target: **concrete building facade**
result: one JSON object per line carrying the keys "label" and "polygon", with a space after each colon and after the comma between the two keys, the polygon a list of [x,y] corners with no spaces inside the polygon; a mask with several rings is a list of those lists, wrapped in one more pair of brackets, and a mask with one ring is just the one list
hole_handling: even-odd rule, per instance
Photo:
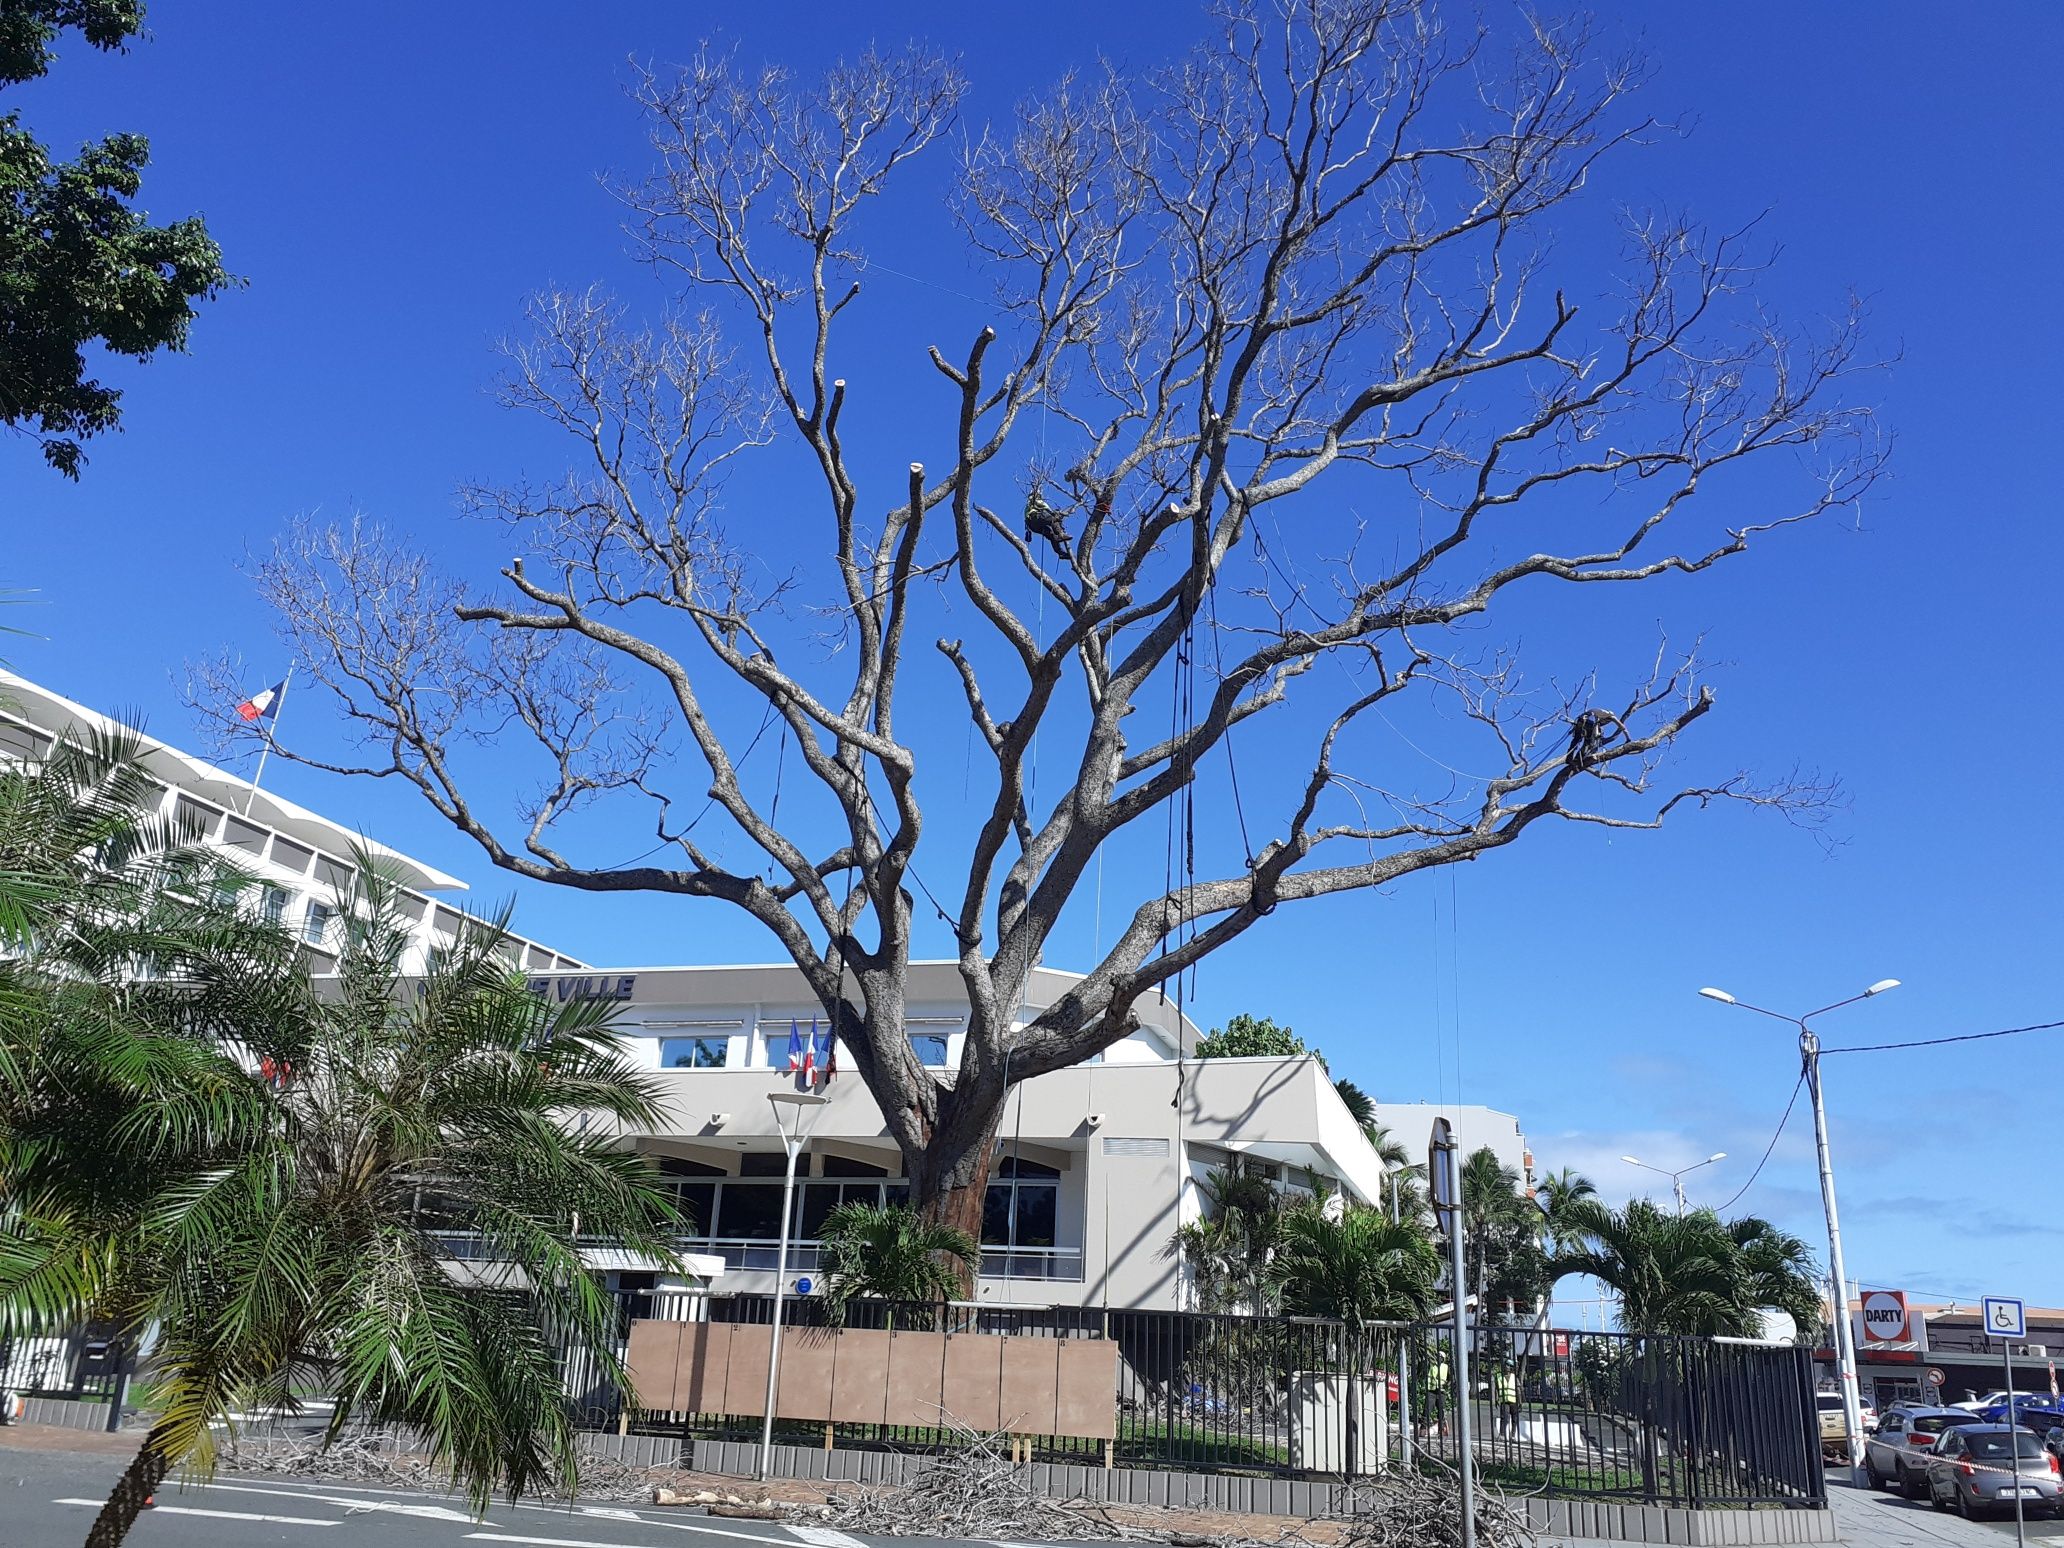
{"label": "concrete building facade", "polygon": [[[466,882],[302,807],[152,736],[125,728],[117,720],[9,672],[0,669],[0,760],[41,760],[57,738],[127,730],[142,744],[142,761],[159,783],[159,816],[177,820],[203,842],[221,849],[261,882],[254,905],[294,930],[309,950],[315,972],[335,964],[339,889],[351,872],[352,847],[362,847],[395,869],[408,889],[401,906],[415,923],[407,969],[419,972],[435,950],[451,941],[460,929],[465,912],[443,898],[466,889]],[[577,959],[512,934],[503,949],[513,968],[560,971],[583,966]]]}

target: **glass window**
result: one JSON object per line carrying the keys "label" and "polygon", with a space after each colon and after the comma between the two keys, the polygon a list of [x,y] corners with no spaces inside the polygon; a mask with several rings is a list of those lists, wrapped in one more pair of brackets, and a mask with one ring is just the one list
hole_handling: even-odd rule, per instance
{"label": "glass window", "polygon": [[948,1039],[944,1034],[920,1033],[910,1033],[909,1040],[920,1064],[926,1067],[944,1067],[947,1063]]}
{"label": "glass window", "polygon": [[682,1230],[689,1234],[709,1234],[716,1211],[715,1200],[716,1188],[712,1182],[670,1181],[667,1186],[686,1217]]}
{"label": "glass window", "polygon": [[278,924],[283,921],[289,900],[289,894],[279,887],[266,887],[261,896],[260,908],[262,917],[267,923]]}
{"label": "glass window", "polygon": [[669,1037],[660,1040],[660,1068],[671,1069],[694,1068],[721,1068],[727,1064],[729,1039],[725,1037]]}
{"label": "glass window", "polygon": [[323,942],[330,923],[336,912],[333,906],[311,899],[305,912],[303,924],[303,939],[310,943],[319,944]]}
{"label": "glass window", "polygon": [[986,1189],[980,1242],[985,1245],[1008,1246],[1011,1241],[1011,1185],[993,1183]]}
{"label": "glass window", "polygon": [[819,1175],[826,1177],[881,1178],[889,1175],[888,1168],[863,1161],[835,1155],[827,1154],[819,1157]]}
{"label": "glass window", "polygon": [[774,1240],[779,1232],[782,1184],[728,1181],[723,1185],[718,1198],[718,1225],[713,1235],[751,1240]]}
{"label": "glass window", "polygon": [[739,1156],[741,1177],[785,1177],[787,1165],[785,1152],[744,1152]]}
{"label": "glass window", "polygon": [[1055,1243],[1058,1189],[1056,1185],[1019,1183],[1014,1190],[1016,1195],[1012,1246],[1017,1247],[1052,1247]]}
{"label": "glass window", "polygon": [[794,1234],[796,1239],[815,1240],[821,1236],[824,1224],[831,1211],[843,1202],[841,1186],[837,1184],[813,1183],[802,1188],[799,1220]]}
{"label": "glass window", "polygon": [[996,1165],[996,1175],[1000,1177],[1051,1179],[1057,1179],[1062,1175],[1059,1168],[1031,1160],[1005,1156]]}

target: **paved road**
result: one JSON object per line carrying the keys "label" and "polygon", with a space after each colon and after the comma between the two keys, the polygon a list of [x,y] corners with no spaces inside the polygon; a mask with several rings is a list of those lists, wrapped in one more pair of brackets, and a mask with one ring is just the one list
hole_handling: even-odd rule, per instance
{"label": "paved road", "polygon": [[[256,1548],[281,1543],[297,1548],[745,1548],[879,1548],[879,1543],[828,1529],[694,1516],[673,1510],[497,1504],[477,1519],[465,1500],[446,1495],[259,1477],[221,1476],[207,1486],[161,1488],[156,1508],[142,1515],[127,1542],[137,1548]],[[125,1461],[121,1456],[0,1449],[0,1544],[7,1548],[76,1548]],[[926,1539],[895,1539],[896,1548],[938,1548]]]}

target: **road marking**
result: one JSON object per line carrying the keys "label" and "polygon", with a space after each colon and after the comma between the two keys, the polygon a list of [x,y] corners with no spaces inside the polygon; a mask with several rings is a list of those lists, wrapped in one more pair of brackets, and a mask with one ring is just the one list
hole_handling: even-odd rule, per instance
{"label": "road marking", "polygon": [[[650,1544],[629,1544],[505,1534],[496,1532],[474,1532],[465,1534],[467,1538],[493,1542],[532,1545],[536,1548],[651,1548]],[[705,1526],[698,1523],[641,1519],[641,1526],[659,1527],[775,1545],[775,1548],[794,1548],[797,1539],[791,1536],[776,1537]]]}
{"label": "road marking", "polygon": [[389,1499],[369,1500],[302,1489],[291,1489],[217,1482],[209,1482],[204,1488],[314,1500],[346,1508],[349,1513],[379,1512],[480,1526],[494,1526],[471,1513],[436,1505],[408,1504]]}
{"label": "road marking", "polygon": [[814,1548],[867,1548],[859,1539],[836,1529],[802,1524],[788,1525],[787,1530]]}
{"label": "road marking", "polygon": [[[210,1518],[244,1520],[265,1523],[302,1525],[327,1528],[342,1524],[340,1520],[309,1518],[283,1515],[215,1510],[192,1507],[159,1505],[150,1507],[155,1515],[181,1515]],[[52,1501],[57,1504],[98,1507],[104,1506],[107,1501],[78,1498],[63,1498]]]}

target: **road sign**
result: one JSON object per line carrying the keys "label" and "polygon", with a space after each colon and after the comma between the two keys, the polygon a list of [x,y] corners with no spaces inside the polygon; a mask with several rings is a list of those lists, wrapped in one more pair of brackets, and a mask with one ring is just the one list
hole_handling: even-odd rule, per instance
{"label": "road sign", "polygon": [[2021,1340],[2026,1338],[2025,1304],[2021,1299],[2000,1297],[1985,1297],[1982,1301],[1983,1319],[1987,1335],[1992,1338],[2006,1340]]}
{"label": "road sign", "polygon": [[1444,1117],[1436,1117],[1432,1126],[1428,1155],[1428,1174],[1430,1195],[1437,1222],[1444,1235],[1452,1235],[1454,1226],[1451,1218],[1455,1212],[1459,1186],[1455,1161],[1456,1143],[1450,1121]]}
{"label": "road sign", "polygon": [[809,1295],[813,1288],[812,1281],[807,1277],[801,1277],[795,1283],[795,1292],[799,1295]]}
{"label": "road sign", "polygon": [[1905,1291],[1875,1290],[1863,1294],[1861,1318],[1864,1340],[1867,1344],[1880,1345],[1905,1343],[1911,1338],[1910,1317]]}
{"label": "road sign", "polygon": [[1925,1373],[1925,1381],[1927,1385],[1940,1389],[1946,1384],[1946,1373],[1940,1368],[1930,1367]]}

